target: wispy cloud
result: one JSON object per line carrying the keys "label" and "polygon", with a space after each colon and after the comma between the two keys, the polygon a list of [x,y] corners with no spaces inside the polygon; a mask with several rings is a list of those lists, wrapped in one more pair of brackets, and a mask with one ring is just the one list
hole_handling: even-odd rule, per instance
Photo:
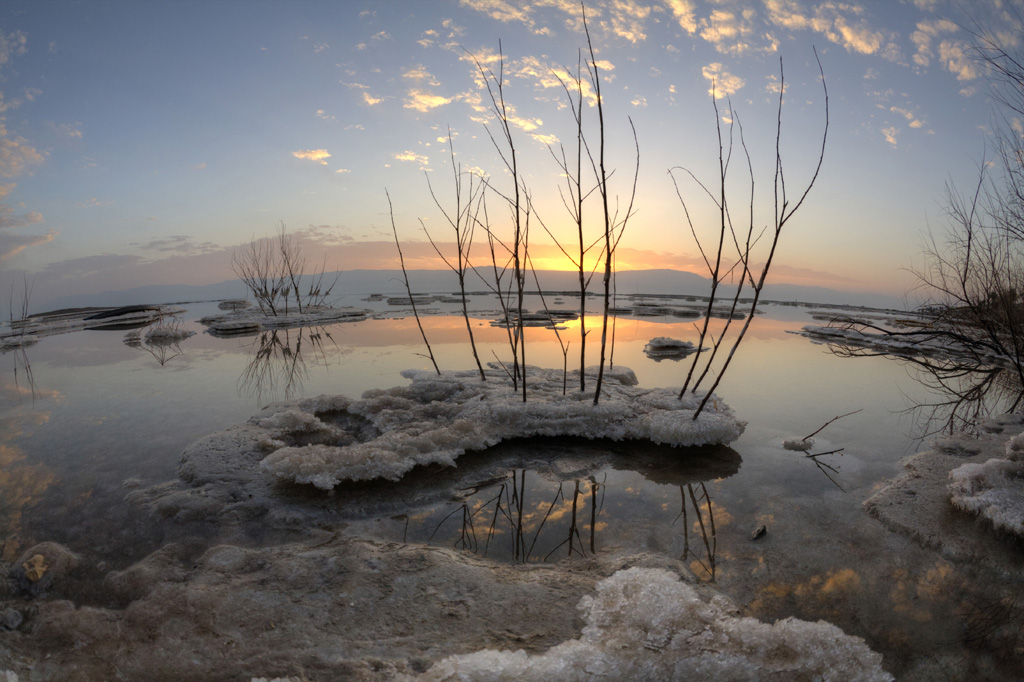
{"label": "wispy cloud", "polygon": [[897,142],[898,130],[894,126],[890,126],[882,129],[882,133],[887,141],[892,147],[897,148]]}
{"label": "wispy cloud", "polygon": [[752,46],[748,41],[754,32],[752,20],[756,12],[751,7],[738,12],[717,9],[713,10],[709,17],[701,21],[700,36],[714,45],[717,51],[726,54],[738,55],[752,50]]}
{"label": "wispy cloud", "polygon": [[978,61],[970,56],[968,46],[964,41],[956,40],[942,40],[938,47],[938,55],[943,67],[956,76],[958,80],[963,81],[973,80],[982,74]]}
{"label": "wispy cloud", "polygon": [[511,22],[520,22],[532,27],[534,24],[531,15],[532,7],[517,0],[461,0],[460,4],[485,14],[492,19],[506,23]]}
{"label": "wispy cloud", "polygon": [[172,235],[167,237],[150,241],[144,244],[133,244],[142,250],[153,251],[164,253],[174,253],[192,255],[217,252],[224,248],[219,245],[209,241],[197,242],[194,237],[187,235]]}
{"label": "wispy cloud", "polygon": [[422,65],[418,65],[404,72],[402,77],[406,78],[421,81],[432,86],[439,86],[440,82]]}
{"label": "wispy cloud", "polygon": [[635,44],[645,41],[647,36],[644,30],[644,22],[648,17],[652,10],[649,5],[640,3],[635,0],[611,0],[607,7],[609,28],[614,35]]}
{"label": "wispy cloud", "polygon": [[23,137],[9,134],[2,116],[0,118],[0,177],[12,178],[28,173],[32,166],[43,163],[45,155],[36,149]]}
{"label": "wispy cloud", "polygon": [[696,32],[698,27],[695,15],[695,8],[693,0],[664,0],[668,6],[679,26],[692,35]]}
{"label": "wispy cloud", "polygon": [[863,6],[849,2],[826,1],[815,5],[811,12],[805,12],[800,4],[794,0],[764,0],[768,19],[772,24],[792,30],[811,30],[824,36],[832,42],[843,47],[848,51],[864,54],[878,54],[887,46],[885,34],[880,30],[873,28],[864,17],[865,11]]}
{"label": "wispy cloud", "polygon": [[292,152],[293,156],[300,159],[308,160],[318,162],[322,165],[327,165],[326,159],[331,157],[331,154],[325,149],[311,149],[309,150],[301,150]]}
{"label": "wispy cloud", "polygon": [[374,97],[367,92],[365,90],[362,94],[364,103],[370,106],[373,106],[382,102],[382,98]]}
{"label": "wispy cloud", "polygon": [[21,31],[16,31],[5,35],[0,31],[0,67],[5,66],[14,57],[24,55],[27,51],[27,47],[28,43],[26,34]]}
{"label": "wispy cloud", "polygon": [[917,50],[912,59],[915,65],[922,67],[927,67],[935,56],[934,41],[940,36],[958,32],[959,28],[954,22],[944,19],[929,19],[917,23],[916,29],[911,35],[911,41]]}
{"label": "wispy cloud", "polygon": [[113,204],[113,201],[109,200],[103,200],[93,197],[79,202],[75,204],[76,208],[93,208],[109,206]]}
{"label": "wispy cloud", "polygon": [[394,154],[393,158],[398,161],[418,163],[421,167],[429,167],[429,160],[426,156],[410,151],[406,151]]}
{"label": "wispy cloud", "polygon": [[917,129],[923,127],[924,123],[920,120],[917,117],[914,113],[909,110],[900,107],[892,106],[890,108],[890,112],[897,114],[905,118],[908,122],[909,127]]}
{"label": "wispy cloud", "polygon": [[451,102],[453,98],[448,98],[438,95],[416,88],[409,90],[403,106],[406,108],[413,109],[424,113]]}
{"label": "wispy cloud", "polygon": [[711,82],[711,86],[708,90],[708,94],[713,94],[716,99],[720,99],[734,94],[745,85],[745,81],[740,77],[725,71],[721,63],[716,62],[703,67],[702,72],[705,79]]}

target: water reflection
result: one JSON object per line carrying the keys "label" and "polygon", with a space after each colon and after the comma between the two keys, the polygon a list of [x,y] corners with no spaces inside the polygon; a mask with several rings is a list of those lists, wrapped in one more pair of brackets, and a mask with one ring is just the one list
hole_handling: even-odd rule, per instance
{"label": "water reflection", "polygon": [[[712,502],[709,482],[733,475],[739,468],[740,456],[729,448],[677,448],[644,444],[530,439],[519,443],[503,444],[478,457],[498,457],[495,463],[480,462],[476,477],[466,471],[448,501],[402,515],[402,540],[447,546],[497,560],[518,563],[543,562],[592,557],[604,551],[666,551],[688,562],[700,579],[713,580],[716,575],[717,534],[715,517],[724,512]],[[525,453],[531,460],[524,466],[509,466],[496,475],[480,476]]]}
{"label": "water reflection", "polygon": [[826,345],[835,356],[845,358],[888,357],[904,365],[909,375],[923,387],[925,397],[906,398],[907,404],[906,413],[912,415],[921,439],[942,434],[975,433],[980,422],[986,418],[1017,410],[1024,399],[1024,391],[1017,373],[1005,367],[964,357],[941,357],[930,355],[912,355],[905,350],[898,352],[833,343]]}
{"label": "water reflection", "polygon": [[34,405],[37,395],[37,387],[27,352],[24,347],[16,347],[3,354],[7,354],[11,357],[14,388],[14,392],[17,396],[19,401],[23,400],[24,395],[28,393]]}
{"label": "water reflection", "polygon": [[[428,540],[433,541],[438,534],[455,534],[454,547],[487,556],[492,551],[491,544],[495,543],[494,554],[505,555],[513,562],[548,561],[557,555],[564,557],[586,557],[596,552],[598,521],[602,513],[604,488],[593,475],[585,479],[559,483],[550,502],[536,501],[528,494],[527,469],[510,472],[501,482],[492,481],[473,486],[465,499],[436,524]],[[485,500],[478,499],[480,491],[493,496]],[[548,530],[543,543],[537,547],[546,526]],[[498,547],[499,542],[505,542],[507,547]],[[552,542],[563,537],[556,545]],[[571,497],[566,491],[571,487]],[[532,480],[536,472],[530,472]]]}
{"label": "water reflection", "polygon": [[307,327],[295,329],[269,330],[261,332],[248,347],[250,360],[237,383],[239,395],[253,397],[260,401],[292,398],[303,394],[305,382],[309,377],[306,355],[311,356],[313,366],[327,367],[328,362],[324,344],[329,343],[336,345],[330,333],[324,327]]}

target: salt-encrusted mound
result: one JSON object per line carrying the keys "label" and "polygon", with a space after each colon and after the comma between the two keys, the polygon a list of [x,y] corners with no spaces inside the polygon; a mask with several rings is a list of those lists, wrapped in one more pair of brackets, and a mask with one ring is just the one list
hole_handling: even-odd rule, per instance
{"label": "salt-encrusted mound", "polygon": [[[399,479],[415,466],[438,463],[448,465],[467,451],[482,450],[510,438],[544,436],[647,440],[654,443],[684,446],[730,443],[741,435],[745,426],[723,402],[710,399],[697,420],[691,419],[703,395],[690,393],[680,400],[672,389],[638,389],[636,376],[628,367],[605,371],[601,402],[593,406],[593,393],[570,392],[563,396],[563,371],[528,368],[526,402],[515,392],[503,371],[491,369],[483,382],[476,371],[434,373],[416,370],[402,372],[412,385],[366,392],[358,402],[335,396],[304,401],[258,419],[258,424],[268,432],[262,444],[273,451],[261,463],[261,469],[280,479],[330,489],[344,480]],[[288,445],[284,435],[303,431],[313,435],[304,445]],[[568,386],[579,382],[569,373]],[[329,422],[317,416],[330,414]]]}
{"label": "salt-encrusted mound", "polygon": [[[255,329],[287,329],[332,324],[340,322],[353,322],[365,320],[370,312],[366,309],[350,307],[308,306],[301,313],[294,310],[273,315],[264,313],[258,309],[232,306],[225,312],[201,318],[199,322],[214,331],[229,332],[240,328]],[[222,304],[220,308],[225,309]]]}
{"label": "salt-encrusted mound", "polygon": [[663,569],[630,568],[598,582],[596,595],[584,597],[579,605],[587,623],[580,638],[567,641],[535,657],[523,651],[486,650],[442,659],[417,680],[516,680],[684,680],[820,680],[865,681],[894,679],[881,668],[881,655],[872,651],[861,638],[845,635],[838,627],[823,621],[815,623],[789,618],[770,625],[751,618],[737,617],[726,598],[717,596],[704,603],[694,588]]}
{"label": "salt-encrusted mound", "polygon": [[1009,440],[1006,446],[1007,458],[993,458],[981,463],[967,463],[951,471],[949,488],[953,505],[965,511],[975,513],[991,521],[996,528],[1024,538],[1024,433]]}

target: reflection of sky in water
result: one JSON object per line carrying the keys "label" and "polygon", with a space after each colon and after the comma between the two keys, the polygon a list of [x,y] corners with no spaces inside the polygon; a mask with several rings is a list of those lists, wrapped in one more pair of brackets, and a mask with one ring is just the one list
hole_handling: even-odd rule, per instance
{"label": "reflection of sky in water", "polygon": [[[452,502],[355,525],[384,537],[456,545],[468,517],[475,531],[465,548],[505,561],[527,552],[532,561],[605,552],[648,552],[686,559],[700,579],[708,578],[712,548],[717,586],[765,620],[783,617],[827,618],[892,657],[955,639],[950,585],[962,576],[942,560],[884,529],[860,510],[862,501],[900,469],[899,459],[915,450],[913,423],[899,414],[921,390],[901,364],[884,358],[841,359],[801,337],[786,333],[812,321],[807,310],[770,306],[755,321],[718,393],[750,424],[733,447],[743,460],[737,473],[726,477],[692,475],[687,483],[653,481],[627,467],[600,467],[582,476],[539,475],[534,470],[508,469],[497,482]],[[153,355],[122,343],[123,331],[88,331],[45,338],[26,350],[36,388],[34,397],[13,383],[14,354],[0,355],[0,501],[5,558],[38,541],[53,539],[117,566],[139,558],[125,543],[159,542],[159,531],[134,525],[132,510],[122,502],[127,488],[175,478],[180,452],[197,437],[242,422],[270,401],[327,393],[358,395],[370,388],[401,385],[400,369],[430,367],[413,317],[338,324],[310,331],[278,332],[277,339],[213,338],[192,321],[216,311],[216,304],[189,305],[184,326],[201,332],[179,344],[181,353],[162,364]],[[643,355],[644,344],[656,335],[695,341],[694,322],[673,318],[624,318],[615,327],[614,363],[633,368],[643,386],[681,386],[689,361],[656,363]],[[462,318],[428,315],[422,319],[440,367],[464,370],[472,365]],[[782,440],[808,435],[834,416],[856,411],[817,434],[814,452],[844,449],[823,459],[838,469],[839,489],[801,453],[782,449]],[[560,368],[564,353],[551,330],[527,328],[527,363]],[[507,358],[504,333],[483,317],[473,320],[481,359]],[[561,333],[571,369],[579,364],[579,322],[568,322]],[[596,362],[599,334],[588,337],[588,356]],[[760,524],[769,527],[767,536],[752,542],[750,535]]]}

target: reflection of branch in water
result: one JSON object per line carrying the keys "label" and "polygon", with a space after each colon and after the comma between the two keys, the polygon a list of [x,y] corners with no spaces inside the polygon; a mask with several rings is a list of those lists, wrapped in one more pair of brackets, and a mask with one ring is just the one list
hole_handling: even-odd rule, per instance
{"label": "reflection of branch in water", "polygon": [[829,470],[838,476],[838,469],[825,462],[820,461],[816,458],[828,455],[837,454],[843,455],[844,447],[826,452],[805,455],[807,458],[811,459],[820,471],[838,488],[842,491],[846,492],[844,488],[829,474]]}
{"label": "reflection of branch in water", "polygon": [[23,393],[19,377],[19,372],[24,375],[33,405],[34,405],[37,395],[37,388],[27,353],[24,348],[15,348],[12,353],[14,360],[14,368],[13,372],[14,376],[15,391],[20,403]]}
{"label": "reflection of branch in water", "polygon": [[134,344],[134,347],[142,348],[152,355],[162,367],[170,360],[183,354],[179,344],[176,342],[166,343],[168,342],[147,342],[144,344]]}
{"label": "reflection of branch in water", "polygon": [[846,345],[829,343],[827,348],[838,357],[890,357],[902,363],[910,370],[911,376],[933,396],[934,400],[923,401],[905,396],[908,406],[903,412],[912,415],[918,426],[918,438],[922,439],[939,434],[975,433],[979,422],[990,416],[1014,411],[1021,406],[1024,393],[1015,373],[1003,367],[968,358],[934,357],[889,353]]}
{"label": "reflection of branch in water", "polygon": [[[675,518],[683,517],[684,535],[684,549],[681,559],[685,560],[691,556],[704,570],[711,581],[715,580],[717,540],[713,512],[712,503],[704,481],[696,484],[700,489],[701,493],[699,499],[696,494],[694,484],[686,484],[685,488],[680,484],[681,502],[681,514]],[[690,550],[690,525],[688,520],[687,503],[687,493],[696,515],[707,560],[706,564],[700,553]],[[704,514],[701,509],[700,502],[704,502],[707,510],[708,524],[704,520]]]}
{"label": "reflection of branch in water", "polygon": [[323,344],[324,336],[333,342],[332,336],[321,328],[270,330],[262,332],[250,347],[251,359],[238,381],[238,392],[261,400],[274,397],[280,392],[287,400],[302,391],[308,372],[303,352],[312,353],[317,364],[327,367],[327,358]]}
{"label": "reflection of branch in water", "polygon": [[[472,509],[466,501],[461,502],[438,522],[429,537],[431,541],[446,523],[461,512],[461,527],[456,530],[453,546],[473,552],[480,551],[476,527],[487,527],[482,554],[487,557],[493,538],[505,532],[503,527],[507,525],[511,542],[509,550],[515,561],[524,563],[537,558],[546,561],[556,552],[568,543],[568,555],[586,556],[586,545],[580,532],[580,517],[587,505],[587,492],[589,488],[590,518],[590,529],[589,545],[591,553],[595,552],[597,523],[604,501],[603,486],[592,476],[585,481],[575,480],[571,505],[563,490],[568,483],[560,483],[543,516],[537,522],[533,513],[527,513],[526,488],[526,469],[511,472],[503,479],[492,479],[459,491],[473,495],[488,487],[499,484],[498,493]],[[552,523],[564,516],[568,517],[567,537],[541,557],[534,552],[546,527],[550,530]],[[559,508],[560,502],[570,508]],[[478,522],[477,516],[485,520],[482,524]]]}

